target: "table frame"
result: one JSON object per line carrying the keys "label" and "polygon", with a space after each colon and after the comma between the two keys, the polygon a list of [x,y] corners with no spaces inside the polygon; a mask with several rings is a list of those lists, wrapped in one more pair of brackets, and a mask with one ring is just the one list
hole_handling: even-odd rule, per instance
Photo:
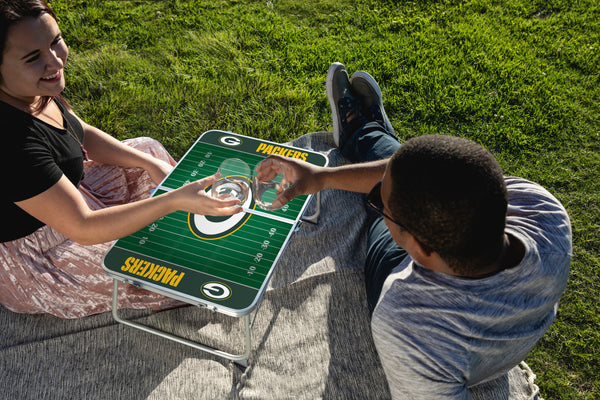
{"label": "table frame", "polygon": [[[112,317],[119,323],[193,348],[220,357],[227,359],[245,368],[248,366],[251,350],[251,331],[258,313],[266,287],[260,295],[254,310],[240,317],[244,318],[244,349],[243,353],[235,354],[223,351],[198,342],[193,341],[146,325],[123,318],[119,315],[118,299],[119,281],[122,280],[113,276]],[[146,286],[129,279],[122,279],[126,283],[162,294],[169,297],[189,303],[187,299]],[[321,210],[320,197],[320,193],[316,193],[316,209],[314,214],[310,216],[300,218],[300,221],[316,224]],[[219,312],[215,309],[210,312]],[[249,317],[254,313],[252,320]]]}
{"label": "table frame", "polygon": [[112,314],[115,321],[120,323],[161,337],[220,357],[228,359],[244,367],[247,367],[251,350],[251,329],[259,307],[254,312],[254,319],[250,322],[250,313],[243,316],[245,328],[244,352],[240,354],[234,354],[219,350],[201,343],[197,342],[136,322],[121,318],[118,312],[118,297],[119,279],[113,278]]}

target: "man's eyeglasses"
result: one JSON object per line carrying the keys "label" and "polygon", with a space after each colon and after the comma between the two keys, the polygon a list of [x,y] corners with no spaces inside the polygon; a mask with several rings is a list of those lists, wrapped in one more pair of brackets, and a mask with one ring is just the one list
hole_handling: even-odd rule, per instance
{"label": "man's eyeglasses", "polygon": [[380,215],[388,219],[392,222],[397,225],[404,230],[407,230],[402,224],[396,221],[384,212],[384,205],[381,196],[381,189],[382,181],[379,181],[372,189],[367,196],[366,201],[367,205]]}

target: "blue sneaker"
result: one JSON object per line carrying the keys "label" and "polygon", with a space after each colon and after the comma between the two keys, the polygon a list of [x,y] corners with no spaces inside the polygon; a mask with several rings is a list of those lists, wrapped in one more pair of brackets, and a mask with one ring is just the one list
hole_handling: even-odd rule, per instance
{"label": "blue sneaker", "polygon": [[332,110],[333,128],[333,135],[335,144],[341,149],[356,130],[369,121],[360,115],[360,105],[359,99],[353,96],[347,71],[343,64],[337,62],[330,65],[328,71],[326,85],[327,96]]}
{"label": "blue sneaker", "polygon": [[377,122],[390,134],[395,137],[395,132],[386,114],[383,106],[381,89],[373,77],[365,71],[357,71],[352,75],[351,82],[351,89],[355,95],[360,101],[360,112],[367,120]]}

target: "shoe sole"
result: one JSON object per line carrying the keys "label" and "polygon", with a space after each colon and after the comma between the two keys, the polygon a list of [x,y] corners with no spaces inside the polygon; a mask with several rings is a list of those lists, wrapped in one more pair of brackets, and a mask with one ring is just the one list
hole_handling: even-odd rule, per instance
{"label": "shoe sole", "polygon": [[336,63],[331,64],[328,70],[326,82],[326,91],[332,113],[333,133],[333,138],[336,146],[340,147],[339,146],[340,128],[339,123],[340,117],[338,113],[338,108],[333,98],[333,80],[335,73],[338,69],[344,69],[345,71],[345,66],[338,62],[334,62]]}
{"label": "shoe sole", "polygon": [[384,119],[384,124],[383,128],[387,130],[392,136],[396,135],[383,106],[382,97],[382,93],[379,85],[375,79],[368,73],[364,71],[357,71],[352,74],[350,82],[352,83],[355,79],[361,79],[365,80],[370,88],[375,92],[377,99],[382,115]]}

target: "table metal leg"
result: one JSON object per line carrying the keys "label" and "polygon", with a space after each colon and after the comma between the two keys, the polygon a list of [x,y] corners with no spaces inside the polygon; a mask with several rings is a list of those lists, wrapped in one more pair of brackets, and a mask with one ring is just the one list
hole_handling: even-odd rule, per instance
{"label": "table metal leg", "polygon": [[315,196],[316,197],[315,202],[316,200],[316,208],[314,214],[310,216],[306,216],[301,218],[302,221],[307,222],[314,224],[317,224],[321,209],[321,192],[317,192]]}
{"label": "table metal leg", "polygon": [[118,313],[118,294],[119,280],[113,278],[112,314],[115,320],[120,323],[179,343],[221,357],[228,359],[244,367],[247,367],[251,349],[251,331],[250,314],[244,315],[245,335],[245,339],[244,344],[245,348],[244,353],[237,355],[225,352],[206,345],[189,340],[151,327],[146,325],[121,318]]}

